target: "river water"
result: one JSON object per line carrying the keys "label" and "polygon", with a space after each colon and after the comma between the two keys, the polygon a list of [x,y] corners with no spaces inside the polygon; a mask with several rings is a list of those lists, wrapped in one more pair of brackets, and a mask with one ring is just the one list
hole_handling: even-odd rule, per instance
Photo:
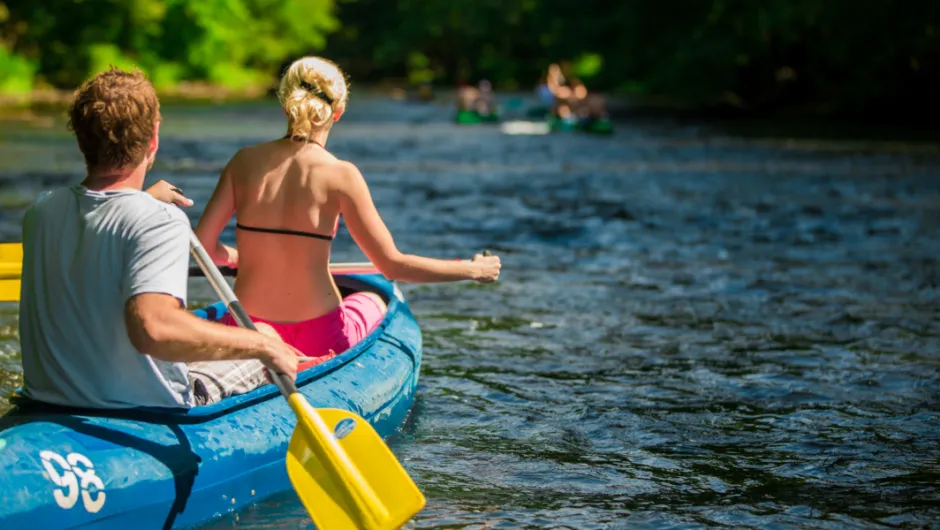
{"label": "river water", "polygon": [[[496,285],[458,284],[402,287],[424,330],[425,362],[413,415],[390,444],[429,499],[427,508],[409,525],[415,528],[664,528],[710,526],[870,528],[930,527],[940,518],[940,143],[799,139],[782,134],[747,137],[711,126],[659,121],[621,122],[614,136],[504,134],[498,126],[459,127],[450,123],[451,108],[357,97],[329,140],[330,149],[362,168],[381,213],[404,252],[463,259],[487,247],[502,256],[505,273]],[[170,179],[197,201],[191,215],[196,219],[228,157],[242,145],[281,136],[284,128],[277,104],[166,107],[160,156],[152,177]],[[18,241],[22,209],[42,188],[79,180],[82,160],[61,121],[54,117],[0,126],[0,237]],[[292,491],[215,521],[208,528],[293,528],[310,526]],[[0,389],[6,394],[21,383],[14,305],[0,309]],[[342,228],[333,250],[336,261],[363,258]],[[197,299],[211,300],[208,289],[196,284]]]}

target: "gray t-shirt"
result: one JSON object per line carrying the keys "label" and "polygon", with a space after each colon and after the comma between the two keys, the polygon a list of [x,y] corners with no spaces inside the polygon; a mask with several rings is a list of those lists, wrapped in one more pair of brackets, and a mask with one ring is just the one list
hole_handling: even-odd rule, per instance
{"label": "gray t-shirt", "polygon": [[83,407],[116,408],[142,406],[165,407],[192,407],[194,402],[186,364],[158,360],[136,350],[129,338],[124,316],[125,302],[141,293],[164,293],[175,297],[185,306],[189,260],[190,222],[182,210],[159,201],[142,190],[93,191],[79,185],[49,192],[40,198],[28,209],[23,222],[24,254],[19,326],[24,368],[24,391],[29,397],[50,403]]}

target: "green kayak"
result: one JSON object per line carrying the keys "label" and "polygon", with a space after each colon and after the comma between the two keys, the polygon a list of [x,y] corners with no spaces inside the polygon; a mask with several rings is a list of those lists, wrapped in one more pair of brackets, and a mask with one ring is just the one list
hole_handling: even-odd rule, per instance
{"label": "green kayak", "polygon": [[498,112],[494,112],[487,114],[481,114],[477,111],[469,110],[458,110],[455,117],[455,122],[458,124],[468,124],[491,123],[497,122],[500,120],[500,116]]}
{"label": "green kayak", "polygon": [[613,123],[607,118],[588,118],[577,120],[564,120],[553,116],[550,120],[550,130],[562,132],[571,131],[577,131],[595,134],[613,134]]}

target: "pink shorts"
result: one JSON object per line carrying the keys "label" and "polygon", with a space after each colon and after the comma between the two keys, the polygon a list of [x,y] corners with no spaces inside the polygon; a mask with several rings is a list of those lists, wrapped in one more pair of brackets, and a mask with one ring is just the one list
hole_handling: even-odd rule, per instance
{"label": "pink shorts", "polygon": [[[251,317],[254,322],[263,322],[274,328],[283,340],[307,356],[315,359],[301,363],[297,370],[308,368],[342,353],[363,339],[384,319],[385,309],[373,297],[360,293],[355,293],[343,299],[339,307],[327,314],[307,321],[291,323],[279,323]],[[238,325],[229,313],[219,321],[223,324],[233,326]]]}

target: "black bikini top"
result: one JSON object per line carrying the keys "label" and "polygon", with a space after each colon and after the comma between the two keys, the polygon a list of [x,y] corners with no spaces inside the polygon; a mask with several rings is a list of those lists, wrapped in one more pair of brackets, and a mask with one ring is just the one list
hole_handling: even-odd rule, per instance
{"label": "black bikini top", "polygon": [[[334,230],[334,234],[330,235],[324,235],[316,233],[286,229],[254,227],[243,225],[236,222],[236,229],[255,232],[285,235],[292,235],[317,239],[332,241],[335,235],[336,230],[338,227],[339,219],[337,219],[337,226]],[[287,135],[283,138],[289,138],[295,141],[305,141],[308,143],[314,143],[323,147],[323,146],[314,140],[310,139],[305,139],[298,137],[293,137]]]}
{"label": "black bikini top", "polygon": [[287,235],[293,235],[318,239],[329,241],[333,241],[334,235],[324,235],[316,233],[285,229],[252,227],[236,223],[236,228],[247,231]]}

